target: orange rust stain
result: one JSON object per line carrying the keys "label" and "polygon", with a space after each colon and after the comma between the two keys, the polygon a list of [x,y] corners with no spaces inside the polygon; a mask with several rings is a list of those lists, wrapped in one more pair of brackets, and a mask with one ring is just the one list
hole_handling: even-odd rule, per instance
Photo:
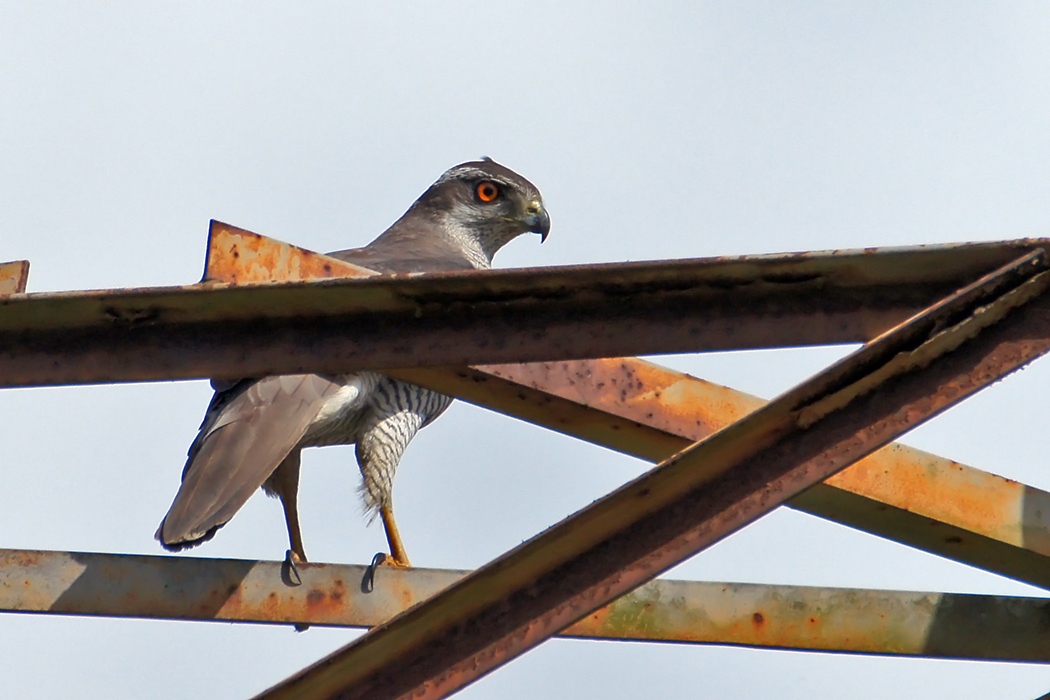
{"label": "orange rust stain", "polygon": [[41,552],[29,551],[16,551],[7,553],[0,557],[0,561],[3,561],[5,567],[13,567],[32,568],[40,565],[44,557]]}
{"label": "orange rust stain", "polygon": [[235,618],[246,612],[242,592],[239,586],[235,585],[230,585],[225,592],[225,596],[223,596],[221,591],[213,591],[209,597],[211,600],[205,602],[201,607],[210,608],[216,602],[215,599],[224,598],[222,605],[214,616],[218,618]]}
{"label": "orange rust stain", "polygon": [[596,611],[590,615],[575,623],[564,631],[563,634],[570,635],[593,636],[602,636],[604,631],[607,630],[610,625],[609,617],[610,613],[610,606],[606,606]]}
{"label": "orange rust stain", "polygon": [[280,621],[286,621],[293,618],[298,609],[294,602],[294,595],[284,596],[279,595],[275,592],[271,592],[264,598],[260,600],[250,594],[245,599],[245,591],[239,586],[227,599],[214,617],[236,619],[247,617],[253,619]]}
{"label": "orange rust stain", "polygon": [[[762,406],[763,400],[634,358],[613,358],[575,363],[547,363],[542,371],[530,365],[528,371],[501,365],[497,372],[512,379],[516,375],[570,400],[585,403],[612,414],[694,440],[701,439]],[[1015,482],[974,470],[957,463],[896,444],[882,450],[828,480],[829,485],[1014,544],[1022,543],[1021,527],[1023,487]],[[612,386],[620,391],[607,391]]]}
{"label": "orange rust stain", "polygon": [[482,368],[515,381],[536,387],[575,402],[586,404],[605,412],[694,440],[700,439],[751,412],[761,405],[763,401],[745,394],[634,358],[611,358],[602,360],[532,364],[525,366],[503,365]]}
{"label": "orange rust stain", "polygon": [[966,467],[956,462],[899,445],[891,445],[877,452],[848,469],[828,479],[827,484],[900,508],[1018,545],[1022,544],[1022,534],[1019,526],[1022,518],[1023,486],[1010,480]]}
{"label": "orange rust stain", "polygon": [[204,279],[235,284],[247,284],[267,282],[295,282],[334,278],[369,276],[375,273],[351,264],[231,226],[216,223],[210,232],[208,261]]}
{"label": "orange rust stain", "polygon": [[309,617],[313,619],[333,619],[345,616],[349,606],[349,601],[346,595],[345,587],[338,585],[342,582],[337,582],[329,589],[317,587],[307,592],[305,603]]}
{"label": "orange rust stain", "polygon": [[414,594],[412,589],[401,581],[400,576],[393,586],[394,589],[392,597],[396,597],[400,601],[401,609],[406,609],[418,602],[418,598]]}
{"label": "orange rust stain", "polygon": [[28,277],[29,267],[29,261],[11,261],[13,262],[0,263],[0,296],[16,293],[21,293],[25,291]]}

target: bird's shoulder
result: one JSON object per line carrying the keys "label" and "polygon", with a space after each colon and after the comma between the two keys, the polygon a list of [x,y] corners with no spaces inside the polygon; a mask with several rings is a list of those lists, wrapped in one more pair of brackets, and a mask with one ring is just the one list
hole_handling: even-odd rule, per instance
{"label": "bird's shoulder", "polygon": [[411,241],[406,240],[396,245],[383,245],[329,252],[329,256],[386,274],[451,271],[469,269],[474,269],[472,262],[462,251],[442,242],[428,239]]}
{"label": "bird's shoulder", "polygon": [[468,252],[454,236],[446,235],[440,218],[426,207],[414,206],[399,220],[371,243],[364,247],[330,252],[330,256],[386,274],[464,270],[475,269],[477,265]]}

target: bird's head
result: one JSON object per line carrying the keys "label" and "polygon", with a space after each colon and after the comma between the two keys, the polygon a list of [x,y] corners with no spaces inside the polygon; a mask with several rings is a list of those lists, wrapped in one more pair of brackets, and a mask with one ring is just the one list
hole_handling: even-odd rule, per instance
{"label": "bird's head", "polygon": [[482,160],[460,164],[444,173],[417,202],[417,206],[424,207],[441,218],[443,228],[447,234],[460,239],[462,243],[477,245],[489,262],[499,248],[523,233],[531,232],[541,234],[541,242],[546,239],[550,229],[550,219],[538,189],[522,176],[488,158]]}

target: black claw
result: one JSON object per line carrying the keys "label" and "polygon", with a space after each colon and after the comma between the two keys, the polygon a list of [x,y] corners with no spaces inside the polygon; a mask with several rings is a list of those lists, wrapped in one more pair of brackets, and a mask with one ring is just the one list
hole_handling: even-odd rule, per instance
{"label": "black claw", "polygon": [[286,585],[294,586],[298,586],[302,584],[301,576],[298,570],[292,550],[287,550],[285,559],[282,565],[282,578]]}
{"label": "black claw", "polygon": [[385,553],[380,552],[374,556],[370,565],[366,569],[362,580],[361,587],[362,592],[367,593],[371,593],[374,588],[374,580],[377,567],[383,564],[387,556]]}

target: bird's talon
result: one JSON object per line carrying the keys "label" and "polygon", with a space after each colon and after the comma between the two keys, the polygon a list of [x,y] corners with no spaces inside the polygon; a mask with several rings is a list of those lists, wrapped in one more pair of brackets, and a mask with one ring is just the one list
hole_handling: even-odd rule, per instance
{"label": "bird's talon", "polygon": [[377,566],[383,565],[388,556],[384,553],[380,552],[375,554],[371,562],[366,569],[362,581],[361,588],[363,593],[371,593],[374,588],[374,579]]}
{"label": "bird's talon", "polygon": [[301,576],[298,570],[297,564],[303,561],[293,550],[287,550],[283,568],[284,568],[286,583],[293,586],[298,586],[302,584]]}

